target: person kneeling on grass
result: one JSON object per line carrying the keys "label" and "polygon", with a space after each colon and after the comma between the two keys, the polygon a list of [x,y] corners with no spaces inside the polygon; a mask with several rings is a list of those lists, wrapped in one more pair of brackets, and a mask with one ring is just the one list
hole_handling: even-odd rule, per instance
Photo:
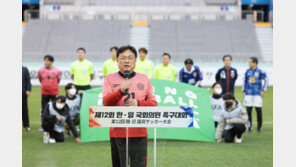
{"label": "person kneeling on grass", "polygon": [[[43,121],[42,126],[46,132],[45,133],[43,137],[44,137],[44,141],[45,143],[50,142],[48,143],[62,142],[64,141],[63,128],[64,123],[67,122],[74,136],[75,136],[76,142],[80,143],[81,141],[78,136],[78,134],[73,122],[71,119],[69,112],[69,109],[65,102],[66,102],[66,97],[64,96],[58,95],[56,99],[56,101],[50,102],[45,106],[42,116]],[[47,133],[47,132],[49,132],[49,137]]]}
{"label": "person kneeling on grass", "polygon": [[[66,103],[69,108],[69,111],[70,117],[75,126],[79,125],[80,121],[80,111],[81,97],[78,95],[76,95],[76,87],[73,83],[69,83],[65,86],[66,96]],[[68,125],[69,124],[65,124],[65,137],[69,137],[70,135],[70,129]],[[79,131],[78,129],[77,131]]]}
{"label": "person kneeling on grass", "polygon": [[217,127],[215,137],[218,143],[220,143],[222,139],[222,134],[223,134],[225,142],[230,142],[241,143],[242,141],[242,134],[245,132],[248,125],[248,115],[246,111],[239,101],[237,101],[232,93],[226,93],[223,97],[223,99],[225,103],[225,110],[221,115],[220,120]]}

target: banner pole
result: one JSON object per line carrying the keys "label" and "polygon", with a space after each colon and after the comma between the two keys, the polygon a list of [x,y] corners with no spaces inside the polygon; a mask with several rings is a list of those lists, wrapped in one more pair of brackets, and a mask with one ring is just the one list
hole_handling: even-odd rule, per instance
{"label": "banner pole", "polygon": [[156,127],[154,127],[154,167],[156,167]]}
{"label": "banner pole", "polygon": [[126,127],[126,167],[128,167],[128,127]]}

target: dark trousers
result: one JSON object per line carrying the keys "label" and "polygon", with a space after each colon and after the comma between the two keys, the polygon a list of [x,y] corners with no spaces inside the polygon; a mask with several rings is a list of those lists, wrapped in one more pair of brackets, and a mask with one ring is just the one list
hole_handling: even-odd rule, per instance
{"label": "dark trousers", "polygon": [[[42,106],[41,111],[40,117],[41,117],[44,109],[48,102],[50,102],[50,100],[53,101],[57,100],[56,99],[56,95],[41,95],[41,108]],[[41,120],[41,125],[42,123],[42,118],[40,118]]]}
{"label": "dark trousers", "polygon": [[[79,90],[86,90],[91,89],[91,86],[89,85],[83,86],[75,85],[77,92],[76,92],[77,94]],[[80,95],[80,96],[82,100],[82,96],[83,94]]]}
{"label": "dark trousers", "polygon": [[44,108],[49,101],[52,100],[50,101],[55,101],[56,99],[56,95],[42,95],[41,100],[42,112],[44,109]]}
{"label": "dark trousers", "polygon": [[245,132],[246,128],[244,124],[234,124],[233,123],[234,127],[228,130],[225,130],[224,133],[224,138],[225,142],[233,142],[236,135],[238,137],[236,138],[241,138],[243,133]]}
{"label": "dark trousers", "polygon": [[29,119],[28,110],[27,97],[26,95],[22,95],[22,116],[23,126],[24,128],[29,127]]}
{"label": "dark trousers", "polygon": [[[255,107],[257,115],[257,129],[259,130],[262,126],[262,107]],[[249,119],[250,125],[251,128],[252,126],[252,108],[254,107],[247,107],[247,111]]]}
{"label": "dark trousers", "polygon": [[59,133],[55,131],[54,130],[55,119],[51,119],[49,120],[44,120],[42,126],[46,132],[49,132],[50,138],[54,138],[56,141],[57,142],[62,142],[64,141],[64,137],[63,133]]}
{"label": "dark trousers", "polygon": [[92,86],[88,85],[83,86],[75,85],[77,92],[80,90],[87,90],[92,88],[90,87]]}
{"label": "dark trousers", "polygon": [[[133,138],[129,138],[128,150],[130,166],[133,167],[146,167],[147,163],[147,137],[135,137]],[[126,138],[110,138],[111,151],[112,159],[112,166],[115,167],[126,167]]]}

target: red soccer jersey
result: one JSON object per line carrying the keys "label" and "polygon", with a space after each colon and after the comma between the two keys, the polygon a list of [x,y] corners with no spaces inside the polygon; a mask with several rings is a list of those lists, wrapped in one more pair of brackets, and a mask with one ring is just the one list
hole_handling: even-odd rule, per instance
{"label": "red soccer jersey", "polygon": [[[153,94],[153,88],[149,79],[146,75],[138,73],[132,73],[129,80],[131,87],[129,90],[129,96],[127,95],[124,96],[120,91],[121,83],[124,82],[124,78],[121,73],[117,72],[118,73],[113,73],[106,76],[104,80],[103,87],[103,102],[104,106],[124,106],[124,101],[128,99],[128,98],[132,98],[138,100],[140,106],[156,106],[157,104],[155,96]],[[148,136],[147,132],[147,128],[129,128],[129,137],[146,137]],[[110,133],[110,137],[114,137],[121,138],[126,137],[126,128],[110,128],[109,135]]]}
{"label": "red soccer jersey", "polygon": [[55,67],[50,68],[52,69],[48,69],[44,67],[38,71],[38,78],[41,84],[41,94],[44,95],[55,95],[59,94],[58,83],[59,85],[61,73],[60,70]]}

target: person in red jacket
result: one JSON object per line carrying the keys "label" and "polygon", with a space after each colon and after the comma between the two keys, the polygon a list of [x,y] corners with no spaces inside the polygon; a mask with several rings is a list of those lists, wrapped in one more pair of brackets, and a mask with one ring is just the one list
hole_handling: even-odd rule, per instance
{"label": "person in red jacket", "polygon": [[[127,107],[132,106],[157,106],[156,98],[153,93],[153,88],[149,79],[146,75],[139,73],[133,72],[136,65],[137,52],[135,48],[131,46],[121,46],[118,50],[116,55],[118,64],[119,70],[118,72],[107,75],[104,79],[103,88],[103,106],[125,106]],[[129,151],[130,167],[146,167],[147,163],[147,128],[129,128],[128,132],[129,142]],[[113,167],[125,167],[126,163],[126,128],[119,128],[110,128],[110,133],[109,131]],[[128,81],[124,79],[124,73],[127,69],[131,73]]]}

